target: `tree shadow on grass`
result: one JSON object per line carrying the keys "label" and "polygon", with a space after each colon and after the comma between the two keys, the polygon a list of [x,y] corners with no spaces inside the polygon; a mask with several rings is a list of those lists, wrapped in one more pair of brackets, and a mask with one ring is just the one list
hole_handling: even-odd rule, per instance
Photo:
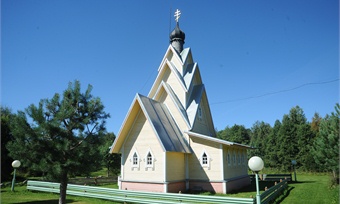
{"label": "tree shadow on grass", "polygon": [[[23,202],[17,202],[12,204],[55,204],[53,203],[57,204],[59,203],[59,199],[50,199],[48,200],[33,201]],[[76,202],[72,199],[66,199],[66,203],[71,203]]]}

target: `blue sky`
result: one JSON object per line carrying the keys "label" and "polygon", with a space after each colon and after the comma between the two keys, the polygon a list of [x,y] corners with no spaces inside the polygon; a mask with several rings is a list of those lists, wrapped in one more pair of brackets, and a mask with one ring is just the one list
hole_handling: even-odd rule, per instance
{"label": "blue sky", "polygon": [[1,0],[1,104],[10,108],[14,111],[23,110],[31,104],[38,104],[40,99],[48,98],[66,89],[69,81],[80,80],[84,89],[89,84],[93,85],[93,95],[101,98],[105,106],[105,111],[111,114],[111,118],[107,120],[107,130],[117,134],[136,93],[147,95],[157,75],[157,70],[169,44],[169,35],[175,24],[173,13],[177,8],[181,10],[180,27],[186,34],[185,47],[191,47],[194,60],[198,63],[203,81],[205,85],[215,127],[219,130],[237,124],[250,128],[257,120],[266,122],[272,125],[292,108],[297,105],[303,109],[308,120],[317,112],[322,116],[333,112],[335,103],[339,101],[339,2],[335,0],[241,1],[220,0],[216,1],[172,1],[150,0],[146,1],[42,0]]}

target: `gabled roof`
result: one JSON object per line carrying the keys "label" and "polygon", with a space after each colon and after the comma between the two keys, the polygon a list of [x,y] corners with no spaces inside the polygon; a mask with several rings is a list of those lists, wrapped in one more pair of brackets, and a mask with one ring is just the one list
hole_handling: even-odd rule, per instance
{"label": "gabled roof", "polygon": [[183,79],[183,78],[175,67],[175,65],[171,62],[166,59],[165,59],[161,66],[155,81],[150,90],[148,97],[154,97],[155,94],[157,89],[159,88],[159,86],[163,80],[163,77],[166,71],[166,66],[174,74],[179,83],[183,89],[183,91],[187,91],[188,90]]}
{"label": "gabled roof", "polygon": [[[128,135],[129,130],[126,130],[126,128],[131,128],[132,126],[124,124],[128,122],[135,119],[135,113],[133,114],[136,110],[137,104],[139,104],[140,109],[143,113],[152,127],[157,138],[164,151],[172,152],[176,152],[191,153],[190,149],[184,140],[181,132],[167,109],[164,104],[158,102],[147,97],[137,94],[133,103],[123,124],[122,128],[117,137],[112,147],[111,148],[110,153],[119,153],[122,146],[125,140]],[[131,110],[135,109],[135,111]]]}
{"label": "gabled roof", "polygon": [[162,81],[161,85],[157,91],[155,95],[155,98],[159,93],[162,88],[165,90],[165,91],[170,97],[174,103],[178,110],[181,114],[188,127],[190,127],[189,119],[185,108],[180,101],[177,96],[172,89],[168,84]]}
{"label": "gabled roof", "polygon": [[237,143],[224,140],[209,136],[197,133],[190,131],[185,131],[185,133],[186,133],[191,137],[199,138],[205,140],[213,142],[220,144],[231,146],[237,146],[249,149],[252,149],[252,147],[247,145]]}

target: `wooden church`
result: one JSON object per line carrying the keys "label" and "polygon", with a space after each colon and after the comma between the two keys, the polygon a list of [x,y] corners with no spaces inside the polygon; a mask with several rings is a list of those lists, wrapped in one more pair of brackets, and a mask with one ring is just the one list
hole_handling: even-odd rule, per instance
{"label": "wooden church", "polygon": [[247,152],[248,146],[216,138],[216,134],[205,87],[202,80],[198,65],[193,59],[192,53],[190,48],[183,49],[185,34],[179,27],[178,21],[180,13],[178,9],[175,14],[176,18],[176,26],[170,35],[170,44],[158,69],[158,74],[147,97],[137,93],[132,103],[115,141],[111,147],[110,153],[121,153],[121,174],[119,180],[119,189],[158,192],[174,192],[194,190],[208,191],[219,193],[227,193],[250,184],[250,179],[248,175]]}

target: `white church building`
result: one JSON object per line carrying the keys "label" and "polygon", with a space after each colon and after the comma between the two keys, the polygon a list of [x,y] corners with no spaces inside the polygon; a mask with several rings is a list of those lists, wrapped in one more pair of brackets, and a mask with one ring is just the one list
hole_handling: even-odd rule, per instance
{"label": "white church building", "polygon": [[248,146],[217,138],[206,91],[199,69],[198,63],[194,61],[190,48],[183,48],[185,38],[185,34],[179,27],[179,10],[176,14],[176,26],[170,35],[170,44],[166,51],[158,69],[158,74],[147,96],[142,95],[137,93],[122,124],[121,128],[109,152],[121,154],[121,164],[120,189],[159,192],[174,192],[196,190],[225,193],[250,185],[247,162],[247,152]]}

